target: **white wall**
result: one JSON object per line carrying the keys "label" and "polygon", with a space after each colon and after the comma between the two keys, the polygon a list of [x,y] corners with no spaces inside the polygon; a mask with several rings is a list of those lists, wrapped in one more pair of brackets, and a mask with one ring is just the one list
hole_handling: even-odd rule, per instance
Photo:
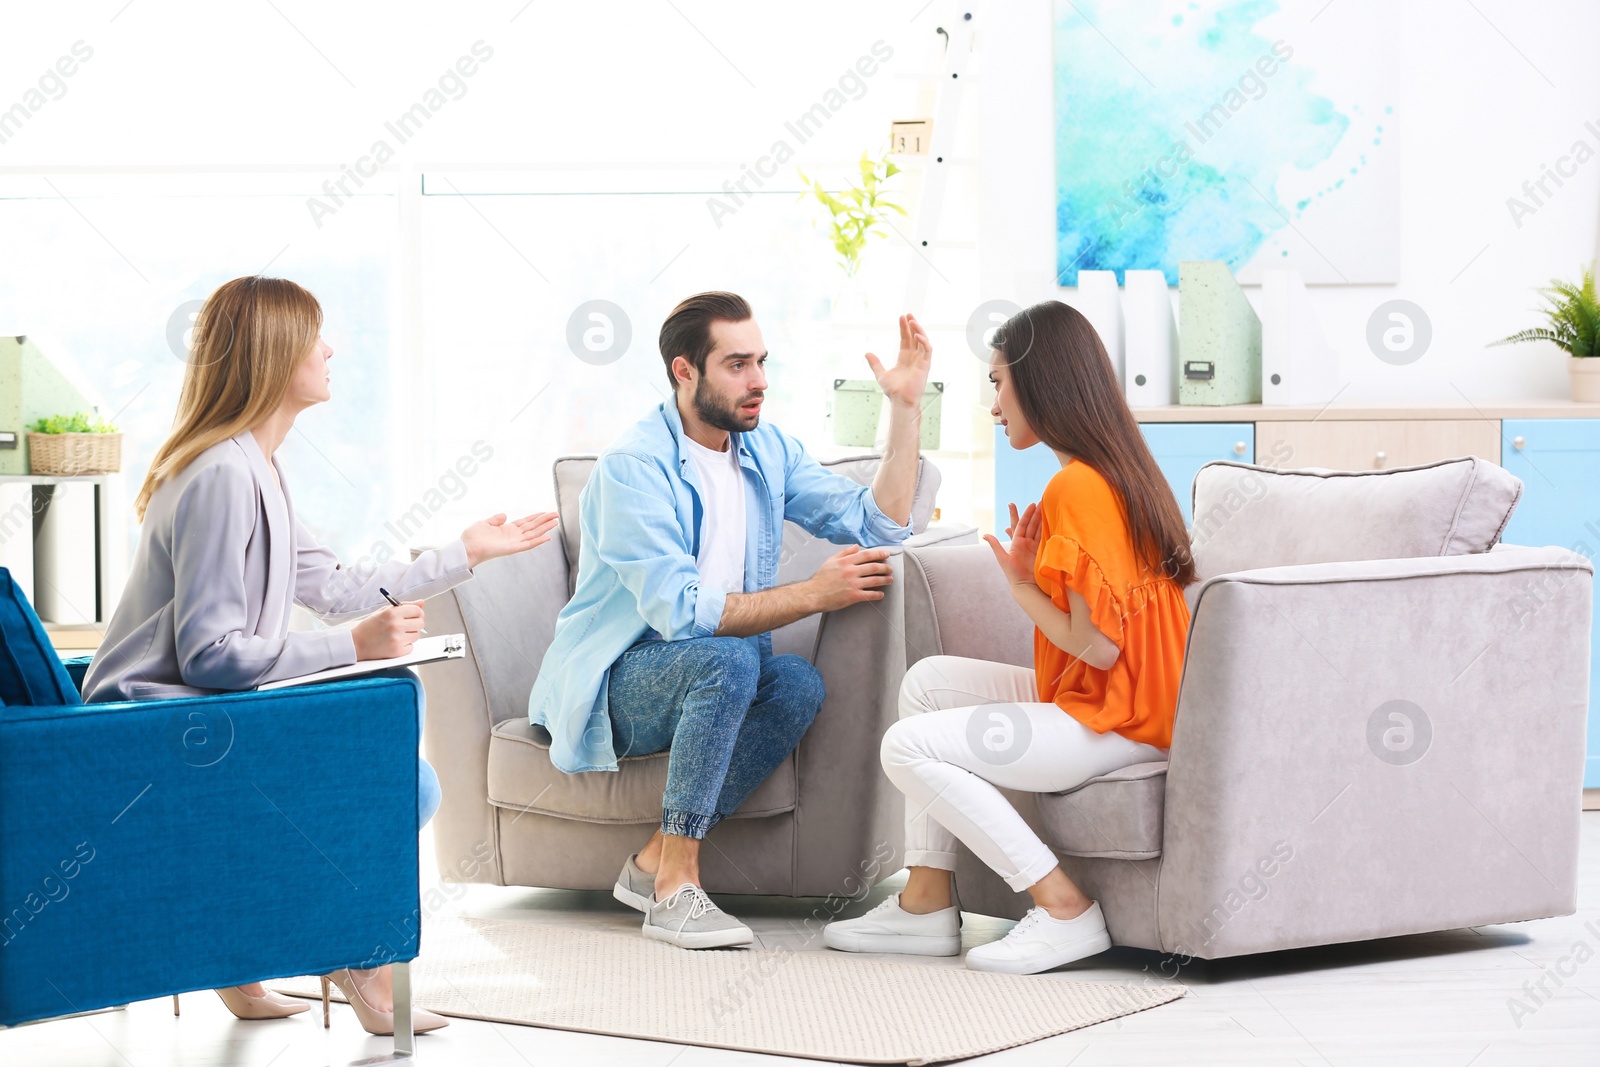
{"label": "white wall", "polygon": [[[1434,399],[1453,402],[1568,395],[1564,357],[1550,345],[1486,349],[1486,343],[1537,322],[1528,309],[1539,301],[1533,289],[1556,277],[1572,278],[1596,256],[1600,209],[1600,67],[1593,62],[1593,43],[1600,35],[1600,5],[1574,0],[1540,2],[1409,0],[1399,7],[1401,202],[1401,281],[1396,285],[1318,286],[1312,291],[1316,309],[1339,359],[1344,401]],[[1050,0],[1013,0],[987,6],[982,39],[982,286],[984,298],[1004,297],[1024,303],[1072,294],[1054,287],[1054,189]],[[1399,297],[1419,304],[1432,321],[1433,341],[1427,353],[1412,365],[1394,366],[1375,359],[1365,343],[1366,322],[1377,305]],[[1515,225],[1505,203],[1582,138],[1597,152],[1534,213]],[[1282,6],[1310,36],[1336,20],[1363,17],[1361,4],[1286,1]]]}
{"label": "white wall", "polygon": [[[899,4],[863,7],[832,0],[792,11],[756,10],[731,0],[606,0],[592,4],[510,0],[453,5],[416,1],[325,4],[302,0],[233,4],[188,0],[105,0],[82,4],[6,4],[1,17],[8,54],[0,80],[0,107],[8,107],[77,39],[87,42],[95,56],[67,81],[68,91],[36,114],[22,135],[0,146],[0,165],[230,165],[351,162],[383,133],[383,124],[418,100],[478,40],[493,52],[401,155],[409,162],[539,167],[576,161],[633,165],[748,163],[778,135],[782,121],[810,106],[875,39],[902,45],[922,29]],[[885,137],[877,108],[905,55],[856,104],[840,111],[810,147],[812,158],[852,157],[867,138]]]}

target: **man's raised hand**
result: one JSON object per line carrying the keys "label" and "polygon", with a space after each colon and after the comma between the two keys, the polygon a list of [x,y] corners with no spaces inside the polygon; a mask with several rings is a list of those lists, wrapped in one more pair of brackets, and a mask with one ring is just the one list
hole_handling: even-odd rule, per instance
{"label": "man's raised hand", "polygon": [[868,351],[865,357],[879,385],[892,402],[912,406],[920,406],[931,367],[931,343],[925,330],[911,313],[900,316],[900,346],[896,364],[886,369],[877,356]]}

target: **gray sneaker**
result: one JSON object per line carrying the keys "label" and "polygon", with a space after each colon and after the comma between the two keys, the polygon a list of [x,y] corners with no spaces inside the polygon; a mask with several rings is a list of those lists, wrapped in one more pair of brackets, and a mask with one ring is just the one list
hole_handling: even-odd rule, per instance
{"label": "gray sneaker", "polygon": [[751,944],[754,939],[750,929],[718,908],[700,887],[686,882],[664,900],[658,902],[652,897],[651,904],[645,915],[642,931],[645,937],[689,949],[724,948]]}
{"label": "gray sneaker", "polygon": [[632,854],[627,860],[613,889],[614,898],[637,911],[649,912],[654,892],[654,876],[643,872],[636,864],[637,854]]}

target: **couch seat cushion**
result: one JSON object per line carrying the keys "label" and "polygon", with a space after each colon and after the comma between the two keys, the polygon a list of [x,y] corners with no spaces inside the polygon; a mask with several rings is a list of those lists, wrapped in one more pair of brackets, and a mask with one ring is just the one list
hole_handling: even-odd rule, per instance
{"label": "couch seat cushion", "polygon": [[1136,764],[1092,779],[1067,792],[1039,795],[1038,808],[1046,841],[1058,852],[1081,857],[1098,857],[1137,860],[1155,858],[1161,854],[1167,761]]}
{"label": "couch seat cushion", "polygon": [[[524,719],[508,719],[496,725],[491,734],[488,759],[488,800],[495,806],[596,823],[658,823],[661,819],[669,752],[620,758],[618,771],[568,774],[555,768],[549,757],[548,733]],[[764,817],[794,810],[797,800],[795,760],[791,754],[730,818]]]}

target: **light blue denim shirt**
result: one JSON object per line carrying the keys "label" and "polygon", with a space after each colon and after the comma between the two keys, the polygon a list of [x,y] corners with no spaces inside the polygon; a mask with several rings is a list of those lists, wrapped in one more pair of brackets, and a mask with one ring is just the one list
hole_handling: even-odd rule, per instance
{"label": "light blue denim shirt", "polygon": [[[727,595],[715,589],[701,589],[696,559],[704,518],[697,475],[685,445],[681,418],[675,403],[667,400],[600,456],[579,499],[581,564],[573,597],[559,613],[555,631],[529,699],[530,721],[549,730],[552,762],[565,773],[617,769],[606,693],[610,668],[627,649],[643,638],[678,640],[715,635]],[[837,543],[873,547],[898,544],[912,535],[910,526],[897,524],[879,509],[869,489],[823,468],[796,440],[765,421],[752,431],[730,435],[744,475],[747,517],[745,592],[755,592],[776,585],[784,521],[789,519],[813,535]],[[770,633],[750,638],[764,655],[771,652]]]}

